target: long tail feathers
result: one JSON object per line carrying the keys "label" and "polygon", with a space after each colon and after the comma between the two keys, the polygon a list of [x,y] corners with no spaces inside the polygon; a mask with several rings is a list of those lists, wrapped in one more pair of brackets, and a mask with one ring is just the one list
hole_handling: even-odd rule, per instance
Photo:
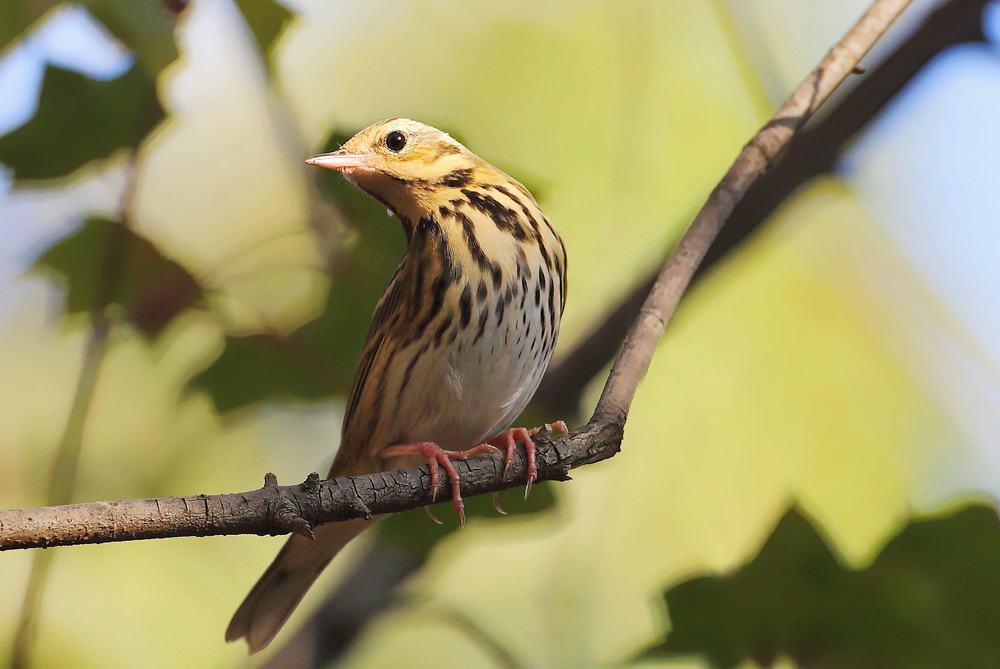
{"label": "long tail feathers", "polygon": [[291,537],[275,559],[251,590],[232,618],[225,637],[228,643],[244,637],[252,654],[263,649],[272,641],[323,569],[347,543],[380,518],[362,519],[333,523],[315,528],[315,540],[296,535]]}

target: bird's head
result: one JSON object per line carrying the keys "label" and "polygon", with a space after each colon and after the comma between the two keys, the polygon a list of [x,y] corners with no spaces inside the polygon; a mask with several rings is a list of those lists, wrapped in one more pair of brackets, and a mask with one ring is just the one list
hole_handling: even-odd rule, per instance
{"label": "bird's head", "polygon": [[337,151],[310,157],[306,163],[339,171],[348,179],[403,217],[415,220],[436,210],[441,203],[454,196],[454,189],[460,189],[472,183],[480,170],[488,168],[487,164],[446,133],[417,121],[394,118],[373,124],[357,133]]}

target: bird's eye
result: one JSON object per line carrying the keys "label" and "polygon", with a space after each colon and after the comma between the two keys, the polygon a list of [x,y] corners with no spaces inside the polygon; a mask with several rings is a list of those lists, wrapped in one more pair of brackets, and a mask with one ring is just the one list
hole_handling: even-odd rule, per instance
{"label": "bird's eye", "polygon": [[407,140],[406,136],[401,131],[392,131],[385,136],[385,144],[388,149],[393,152],[399,152],[405,147]]}

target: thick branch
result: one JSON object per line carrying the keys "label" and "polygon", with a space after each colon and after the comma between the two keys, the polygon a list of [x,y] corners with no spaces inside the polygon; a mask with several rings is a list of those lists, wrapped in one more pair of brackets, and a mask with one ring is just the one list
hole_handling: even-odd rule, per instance
{"label": "thick branch", "polygon": [[[301,484],[277,487],[272,476],[263,488],[240,493],[102,502],[0,511],[0,550],[176,537],[245,534],[280,535],[292,532],[309,533],[308,526],[360,517],[397,512],[425,505],[430,501],[430,478],[427,466],[354,477],[346,477],[321,481],[314,475]],[[567,480],[569,469],[611,457],[618,452],[625,417],[602,415],[564,439],[540,434],[536,437],[539,480]],[[523,452],[516,455],[509,476],[502,481],[503,461],[498,455],[454,462],[461,476],[463,495],[470,496],[525,485],[526,463]],[[447,477],[443,477],[435,494],[438,500],[448,499]]]}
{"label": "thick branch", "polygon": [[[321,481],[314,475],[301,485],[278,487],[271,476],[263,489],[241,493],[93,503],[0,512],[0,550],[182,536],[309,533],[309,525],[401,511],[427,504],[432,494],[427,467]],[[571,468],[613,457],[619,450],[625,419],[639,381],[649,366],[655,347],[682,294],[709,247],[740,198],[807,119],[857,65],[859,61],[905,7],[909,0],[877,0],[847,35],[792,94],[775,115],[747,145],[712,194],[662,270],[617,359],[591,421],[564,440],[540,435],[537,440],[539,480],[566,480]],[[456,463],[461,475],[463,495],[470,496],[524,484],[526,465],[523,455],[517,454],[509,478],[502,478],[502,464],[498,457],[482,457]],[[442,482],[434,493],[437,499],[445,499],[447,483]]]}

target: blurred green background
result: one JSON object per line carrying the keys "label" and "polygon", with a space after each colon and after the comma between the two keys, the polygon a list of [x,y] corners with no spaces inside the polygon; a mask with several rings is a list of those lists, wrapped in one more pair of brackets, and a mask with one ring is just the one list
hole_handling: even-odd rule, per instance
{"label": "blurred green background", "polygon": [[[46,503],[241,491],[257,487],[268,470],[286,484],[326,468],[337,446],[343,400],[373,307],[404,247],[399,225],[363,194],[302,162],[378,119],[405,115],[443,128],[528,185],[561,231],[569,252],[569,295],[557,360],[573,349],[662,258],[746,140],[868,5],[864,0],[829,3],[758,0],[507,3],[208,0],[173,2],[6,0],[0,17],[0,409],[0,505],[8,509]],[[746,244],[725,256],[686,298],[632,407],[620,456],[575,472],[571,483],[538,486],[528,503],[505,497],[510,517],[498,518],[480,498],[464,531],[443,507],[441,529],[419,512],[400,515],[358,541],[330,568],[273,647],[250,664],[268,662],[339,583],[338,606],[360,611],[375,574],[372,555],[393,555],[400,589],[373,608],[373,616],[328,664],[351,667],[641,666],[1000,667],[1000,535],[993,500],[1000,487],[999,191],[992,182],[1000,149],[1000,65],[995,2],[915,2],[869,60],[874,68],[942,5],[965,13],[972,34],[940,52],[837,153],[836,169],[797,188]],[[222,537],[55,549],[37,613],[37,633],[21,650],[35,667],[229,667],[246,665],[245,649],[221,639],[234,608],[282,544],[282,538]],[[11,657],[33,553],[0,554],[0,657]],[[526,422],[585,420],[604,379],[601,373],[586,388],[581,415],[549,415],[542,397]]]}

